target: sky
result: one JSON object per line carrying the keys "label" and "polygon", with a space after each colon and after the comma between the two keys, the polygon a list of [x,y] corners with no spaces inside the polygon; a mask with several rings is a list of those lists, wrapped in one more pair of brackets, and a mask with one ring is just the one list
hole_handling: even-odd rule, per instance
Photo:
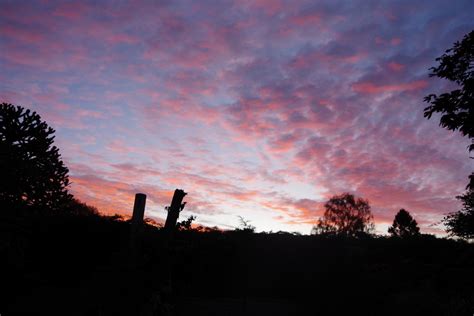
{"label": "sky", "polygon": [[261,231],[293,231],[307,234],[324,209],[324,202],[334,195],[349,192],[370,201],[378,233],[385,233],[399,208],[405,208],[414,216],[424,233],[442,233],[442,227],[436,225],[446,213],[460,208],[455,196],[463,193],[473,166],[467,150],[468,139],[438,126],[439,115],[428,120],[423,117],[424,95],[451,90],[451,83],[429,77],[429,68],[436,65],[435,59],[474,28],[473,0],[347,1],[328,0],[318,1],[249,0],[239,1],[0,1],[0,100],[35,110],[57,131],[55,141],[70,172],[71,192],[82,201],[95,206],[103,213],[130,215],[135,192],[147,193],[146,217],[163,220],[174,190],[179,187],[188,193],[181,219],[196,214],[198,224],[229,229],[239,226],[240,215]]}

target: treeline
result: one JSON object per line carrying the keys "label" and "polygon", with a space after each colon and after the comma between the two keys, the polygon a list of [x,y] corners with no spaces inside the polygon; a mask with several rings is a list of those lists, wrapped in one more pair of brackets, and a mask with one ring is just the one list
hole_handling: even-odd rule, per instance
{"label": "treeline", "polygon": [[379,236],[361,235],[356,238],[344,235],[301,235],[284,232],[255,233],[243,226],[231,231],[225,231],[188,226],[176,231],[172,242],[168,243],[163,229],[146,223],[133,249],[130,244],[130,222],[117,218],[83,214],[78,216],[61,213],[37,213],[7,218],[3,212],[1,218],[0,277],[7,293],[0,298],[0,310],[7,315],[25,314],[48,315],[97,315],[143,315],[152,311],[156,315],[223,315],[267,315],[306,315],[342,315],[350,313],[369,315],[468,315],[474,304],[474,248],[472,244],[425,235],[414,238],[394,238]]}
{"label": "treeline", "polygon": [[[0,167],[3,177],[0,183],[0,203],[7,212],[29,209],[45,210],[75,214],[97,214],[98,210],[75,199],[68,191],[69,182],[68,171],[62,160],[57,147],[53,145],[55,131],[45,123],[37,113],[12,104],[2,103],[0,109],[0,121],[2,125],[0,131],[1,142],[0,147],[1,156]],[[324,216],[318,220],[313,230],[315,234],[340,234],[353,237],[374,233],[374,222],[370,206],[368,201],[348,193],[344,193],[333,197],[326,202]],[[474,194],[471,187],[465,194],[458,197],[463,203],[463,208],[458,212],[447,215],[443,220],[449,234],[453,236],[469,239],[474,236]],[[393,236],[404,237],[415,236],[419,234],[419,229],[417,223],[406,210],[402,209],[395,217],[393,224],[389,231]],[[180,223],[181,227],[189,227],[195,218],[191,217],[187,222]],[[252,230],[251,227],[245,227],[246,230]]]}

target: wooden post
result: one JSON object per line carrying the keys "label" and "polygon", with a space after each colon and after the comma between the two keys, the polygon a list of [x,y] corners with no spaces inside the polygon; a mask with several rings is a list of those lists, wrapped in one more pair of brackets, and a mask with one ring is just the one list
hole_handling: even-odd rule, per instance
{"label": "wooden post", "polygon": [[135,196],[133,211],[131,222],[130,243],[131,248],[133,251],[137,251],[138,237],[143,226],[143,221],[145,209],[146,199],[146,195],[142,193],[137,193]]}
{"label": "wooden post", "polygon": [[142,193],[137,193],[135,196],[132,219],[132,225],[136,226],[140,226],[143,222],[146,200],[146,195]]}
{"label": "wooden post", "polygon": [[167,209],[168,213],[165,224],[165,230],[169,232],[173,231],[175,229],[179,215],[180,212],[184,209],[186,202],[182,203],[183,198],[188,194],[184,192],[184,191],[180,189],[176,189],[173,196],[171,204]]}
{"label": "wooden post", "polygon": [[183,198],[187,195],[184,191],[180,189],[176,189],[173,196],[172,201],[170,206],[166,208],[168,212],[164,228],[165,234],[164,239],[164,243],[163,262],[165,267],[166,279],[166,287],[168,290],[168,294],[171,295],[173,286],[173,282],[172,281],[173,277],[174,255],[174,251],[172,251],[172,244],[174,232],[180,212],[184,209],[186,202],[182,203]]}

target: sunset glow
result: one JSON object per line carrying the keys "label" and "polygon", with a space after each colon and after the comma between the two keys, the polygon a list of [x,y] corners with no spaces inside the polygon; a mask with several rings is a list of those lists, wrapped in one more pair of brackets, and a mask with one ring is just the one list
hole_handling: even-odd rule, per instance
{"label": "sunset glow", "polygon": [[131,215],[134,193],[142,192],[148,195],[146,216],[163,221],[174,190],[179,187],[189,193],[182,217],[196,215],[199,224],[227,229],[239,226],[238,214],[246,219],[260,231],[281,230],[309,233],[314,222],[323,212],[323,204],[331,195],[349,192],[370,200],[378,232],[384,233],[400,208],[408,209],[425,233],[442,233],[441,227],[432,227],[448,212],[457,210],[459,205],[455,197],[463,192],[473,168],[467,149],[468,139],[438,126],[439,117],[423,118],[424,96],[451,88],[449,83],[427,76],[437,57],[474,27],[474,1],[320,1],[80,1],[0,1],[0,100],[36,110],[56,132],[56,143],[70,172],[72,193],[81,200],[97,207],[102,213]]}

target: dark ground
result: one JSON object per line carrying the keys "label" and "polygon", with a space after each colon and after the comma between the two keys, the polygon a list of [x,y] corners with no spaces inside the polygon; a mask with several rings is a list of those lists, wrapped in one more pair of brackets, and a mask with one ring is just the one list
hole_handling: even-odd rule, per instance
{"label": "dark ground", "polygon": [[285,233],[277,234],[254,234],[240,231],[199,233],[194,231],[182,231],[177,233],[173,242],[166,248],[164,242],[164,232],[152,226],[145,227],[135,248],[130,246],[130,223],[96,216],[38,215],[3,214],[0,218],[0,279],[3,294],[0,299],[0,312],[2,316],[17,315],[303,315],[474,315],[474,245],[428,236],[406,240],[381,237],[360,239],[330,238],[319,236],[297,236]]}

